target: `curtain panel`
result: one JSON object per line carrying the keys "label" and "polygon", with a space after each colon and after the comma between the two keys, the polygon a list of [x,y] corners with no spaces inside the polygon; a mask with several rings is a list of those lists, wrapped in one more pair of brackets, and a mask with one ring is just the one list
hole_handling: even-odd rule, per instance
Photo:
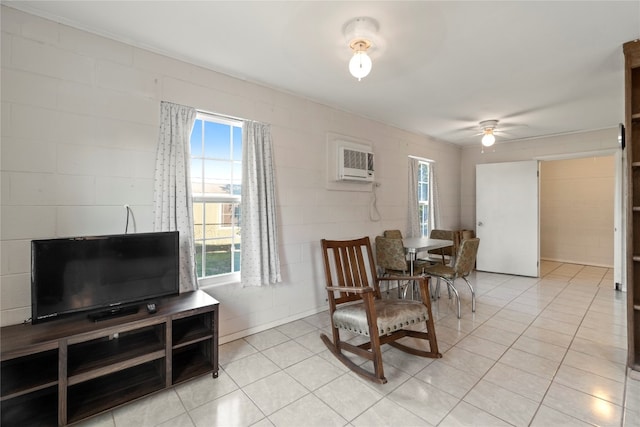
{"label": "curtain panel", "polygon": [[241,213],[242,217],[241,234],[242,249],[241,262],[241,282],[243,287],[252,286],[262,286],[281,282],[281,278],[277,232],[275,186],[273,168],[271,130],[270,125],[252,121],[243,121],[243,169],[241,199],[242,206]]}
{"label": "curtain panel", "polygon": [[[408,186],[409,190],[408,205],[408,215],[407,236],[412,237],[421,237],[421,233],[419,211],[418,188],[418,183],[420,160],[414,157],[409,157],[408,174]],[[430,230],[436,229],[440,226],[439,199],[436,178],[436,166],[434,162],[429,162],[428,191],[429,210],[428,214]]]}
{"label": "curtain panel", "polygon": [[419,162],[418,158],[409,157],[408,172],[408,188],[409,192],[408,197],[408,222],[406,235],[409,237],[421,237],[418,199],[418,184]]}
{"label": "curtain panel", "polygon": [[439,195],[437,182],[436,175],[436,165],[434,162],[430,162],[429,165],[429,210],[430,226],[430,230],[437,229],[439,228],[441,223],[440,218],[439,199]]}
{"label": "curtain panel", "polygon": [[180,235],[180,292],[192,291],[198,288],[195,270],[195,250],[193,236],[194,224],[193,219],[190,174],[190,137],[197,111],[193,108],[162,101],[161,106],[160,130],[156,156],[156,164],[154,188],[154,214],[153,231],[178,231]]}

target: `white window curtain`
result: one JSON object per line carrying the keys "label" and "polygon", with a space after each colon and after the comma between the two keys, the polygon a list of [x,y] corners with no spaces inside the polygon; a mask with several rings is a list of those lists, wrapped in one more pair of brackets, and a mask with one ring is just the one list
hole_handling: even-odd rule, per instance
{"label": "white window curtain", "polygon": [[198,288],[195,271],[195,252],[193,234],[194,229],[190,178],[190,136],[196,115],[196,109],[167,102],[161,102],[160,131],[156,156],[155,184],[154,189],[154,220],[153,227],[154,231],[179,231],[180,237],[180,292],[192,291]]}
{"label": "white window curtain", "polygon": [[437,181],[436,176],[436,166],[435,162],[429,162],[429,208],[430,228],[431,230],[439,228],[441,223],[440,219],[439,198]]}
{"label": "white window curtain", "polygon": [[[413,157],[409,157],[408,174],[408,185],[409,189],[408,206],[408,218],[407,235],[411,237],[421,237],[418,197],[418,176],[420,163],[420,159]],[[436,166],[434,162],[429,162],[429,211],[430,229],[437,229],[440,223],[439,212],[439,204],[436,177]]]}
{"label": "white window curtain", "polygon": [[242,244],[241,267],[241,282],[243,287],[252,286],[262,286],[281,282],[281,278],[277,236],[275,198],[275,187],[273,169],[272,144],[270,125],[251,121],[243,121],[243,169],[241,203],[241,240]]}
{"label": "white window curtain", "polygon": [[421,237],[420,226],[420,222],[418,206],[418,190],[417,186],[418,182],[419,160],[417,158],[409,157],[408,172],[408,187],[409,191],[408,200],[408,214],[407,237]]}

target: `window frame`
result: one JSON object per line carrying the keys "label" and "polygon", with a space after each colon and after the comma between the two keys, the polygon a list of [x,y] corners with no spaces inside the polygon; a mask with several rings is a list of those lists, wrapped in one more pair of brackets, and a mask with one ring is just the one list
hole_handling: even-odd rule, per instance
{"label": "window frame", "polygon": [[[194,229],[194,244],[201,243],[203,248],[206,248],[206,243],[216,241],[206,238],[206,218],[207,212],[206,207],[207,203],[231,204],[234,210],[241,207],[241,195],[233,194],[233,187],[230,194],[206,194],[202,185],[196,192],[192,187],[192,207],[201,202],[203,206],[201,221],[203,228],[202,238],[197,238]],[[237,271],[210,276],[199,277],[196,270],[196,277],[201,288],[232,283],[240,283],[240,260],[236,266],[232,260],[232,269],[237,268]],[[211,113],[198,110],[196,114],[196,120],[206,121],[230,126],[230,139],[231,145],[234,137],[233,132],[234,126],[241,130],[241,139],[244,131],[242,120],[230,118]],[[205,156],[205,142],[203,137],[202,153],[196,157],[190,152],[190,162],[194,160],[202,160],[200,174],[203,185],[205,181],[205,160],[229,161],[231,183],[232,187],[239,180],[234,176],[235,164],[239,162],[242,166],[242,154],[240,160],[233,158],[233,145],[230,146],[230,159],[216,159]],[[235,233],[231,233],[231,257],[235,260],[236,248],[239,244],[241,253],[241,240],[234,238]],[[231,230],[241,225],[234,222],[230,227],[224,226],[219,226],[220,229]],[[217,214],[219,225],[223,214],[221,208]],[[194,221],[195,223],[195,208],[193,208]],[[193,182],[193,176],[190,181]]]}
{"label": "window frame", "polygon": [[[221,229],[233,229],[235,225],[234,226],[234,222],[239,223],[233,219],[238,217],[236,210],[238,209],[241,200],[242,199],[238,198],[237,202],[225,202],[215,201],[223,204],[223,209],[220,210],[219,217],[219,224]],[[225,212],[226,206],[230,206],[231,212],[229,213]],[[224,218],[229,215],[229,219],[228,221]],[[233,224],[230,226],[226,226],[222,224]]]}
{"label": "window frame", "polygon": [[[430,169],[433,162],[421,159],[418,162],[418,174],[416,186],[418,192],[417,196],[418,208],[418,216],[421,235],[423,237],[428,237],[432,227],[432,220],[430,217],[430,193],[429,189],[431,184],[429,179],[430,177]],[[426,192],[426,201],[420,199],[421,191],[421,185],[426,184],[427,191]],[[423,222],[420,213],[420,208],[423,207],[423,211],[426,210],[427,216],[426,222]],[[420,168],[427,167],[426,176],[426,181],[421,179],[422,174]]]}

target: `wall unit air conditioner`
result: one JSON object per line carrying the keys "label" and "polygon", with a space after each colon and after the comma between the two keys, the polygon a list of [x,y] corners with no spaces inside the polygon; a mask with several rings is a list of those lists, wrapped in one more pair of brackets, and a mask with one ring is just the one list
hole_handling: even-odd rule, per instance
{"label": "wall unit air conditioner", "polygon": [[337,154],[338,164],[338,181],[365,182],[374,182],[374,156],[373,152],[367,150],[368,147],[356,148],[354,143],[351,146],[339,145]]}

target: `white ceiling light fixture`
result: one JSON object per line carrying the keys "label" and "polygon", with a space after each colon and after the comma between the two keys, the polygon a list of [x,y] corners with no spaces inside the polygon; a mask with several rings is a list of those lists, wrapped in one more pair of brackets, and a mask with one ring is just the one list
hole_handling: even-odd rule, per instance
{"label": "white ceiling light fixture", "polygon": [[366,40],[362,39],[363,40],[358,40],[350,46],[354,50],[354,54],[349,63],[349,72],[360,81],[360,80],[368,75],[372,68],[372,61],[366,51],[370,47],[370,43]]}
{"label": "white ceiling light fixture", "polygon": [[495,142],[495,137],[494,132],[496,129],[499,120],[486,120],[479,123],[482,130],[482,137],[481,141],[483,146],[488,147],[492,146]]}
{"label": "white ceiling light fixture", "polygon": [[347,39],[349,46],[354,52],[353,56],[349,62],[349,71],[359,81],[370,73],[372,66],[372,61],[367,52],[374,45],[373,41],[378,30],[378,25],[376,21],[371,18],[365,17],[359,17],[353,19],[346,24],[344,28],[344,33]]}

